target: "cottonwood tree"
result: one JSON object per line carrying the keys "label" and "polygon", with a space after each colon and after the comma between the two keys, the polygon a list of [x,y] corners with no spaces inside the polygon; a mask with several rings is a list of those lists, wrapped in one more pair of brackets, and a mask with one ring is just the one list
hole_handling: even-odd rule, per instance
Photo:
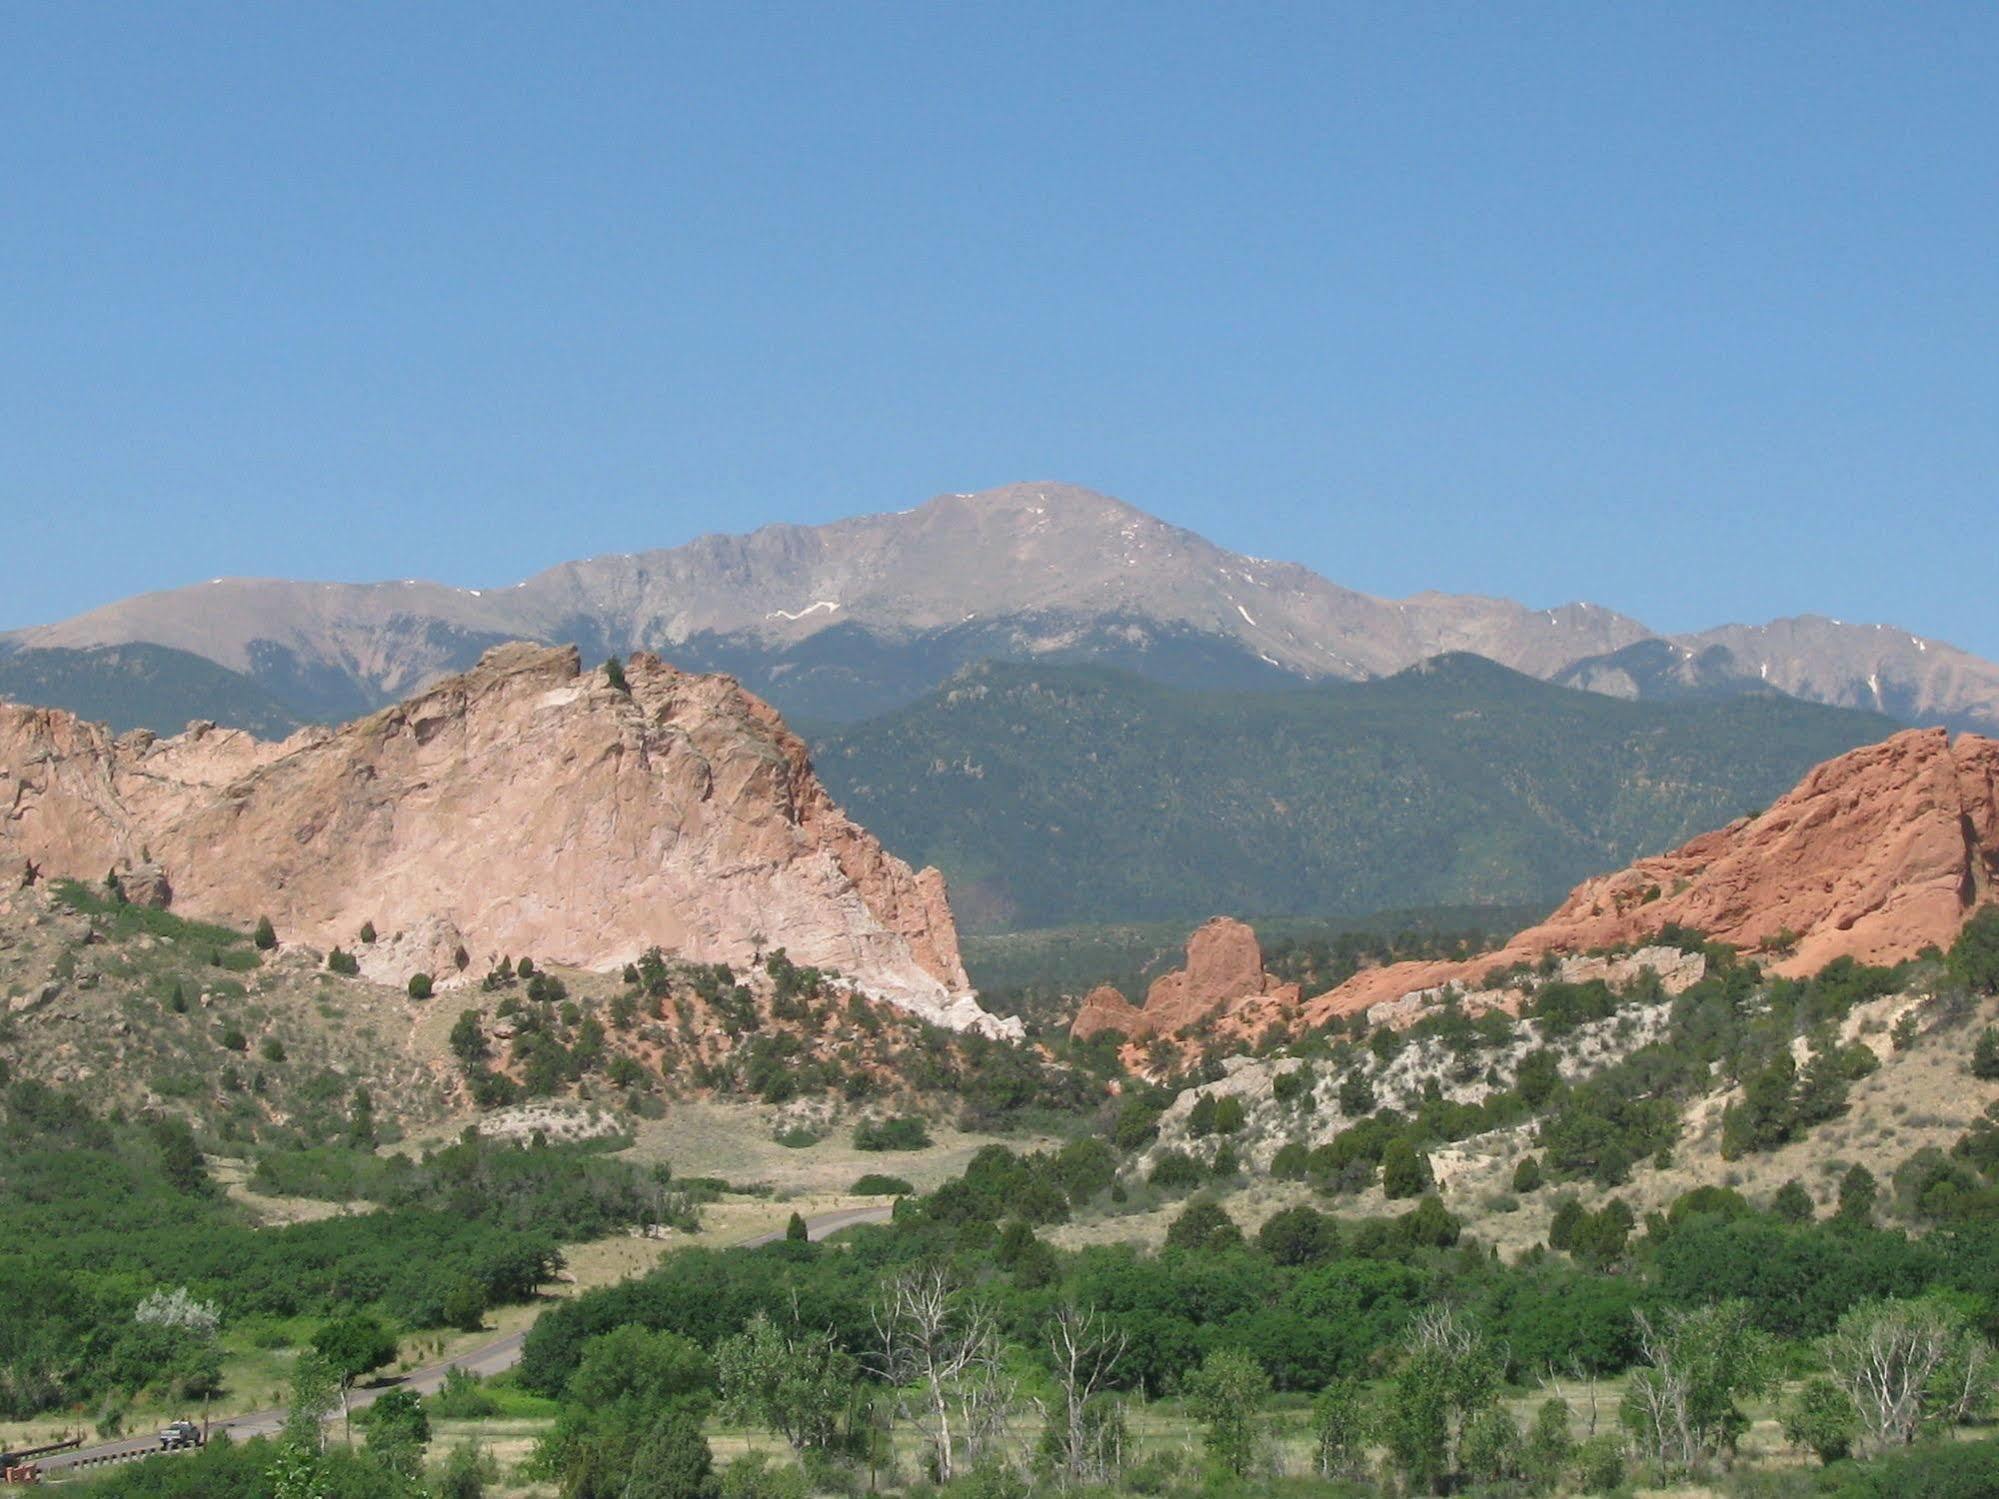
{"label": "cottonwood tree", "polygon": [[1942,1302],[1893,1299],[1863,1303],[1847,1312],[1821,1346],[1833,1378],[1854,1405],[1864,1440],[1879,1449],[1910,1444],[1925,1427],[1960,1421],[1978,1412],[1989,1400],[1994,1378],[1990,1347],[1956,1308]]}
{"label": "cottonwood tree", "polygon": [[1271,1390],[1270,1376],[1254,1358],[1238,1349],[1222,1348],[1211,1351],[1185,1381],[1189,1410],[1205,1426],[1204,1443],[1211,1458],[1233,1476],[1244,1477],[1255,1459],[1258,1434],[1258,1415]]}
{"label": "cottonwood tree", "polygon": [[151,1292],[135,1309],[134,1320],[140,1325],[162,1329],[172,1338],[174,1375],[186,1394],[202,1396],[204,1402],[218,1389],[220,1378],[220,1355],[217,1343],[220,1315],[216,1303],[200,1301],[185,1286]]}
{"label": "cottonwood tree", "polygon": [[1656,1325],[1644,1312],[1634,1312],[1642,1354],[1649,1366],[1633,1370],[1619,1414],[1643,1451],[1670,1467],[1693,1468],[1707,1465],[1732,1449],[1748,1423],[1735,1401],[1766,1389],[1775,1373],[1771,1340],[1751,1325],[1748,1305],[1740,1300],[1692,1310],[1669,1310]]}
{"label": "cottonwood tree", "polygon": [[959,1291],[944,1267],[934,1265],[900,1270],[883,1280],[873,1309],[880,1372],[888,1384],[899,1390],[914,1390],[916,1403],[912,1412],[931,1443],[938,1479],[947,1483],[958,1473],[961,1454],[968,1468],[1004,1430],[1013,1390],[1003,1374],[1000,1336],[991,1310]]}
{"label": "cottonwood tree", "polygon": [[323,1479],[324,1423],[340,1401],[340,1377],[331,1362],[316,1351],[308,1350],[301,1354],[293,1366],[288,1404],[275,1459],[265,1475],[270,1482],[275,1499],[322,1499],[326,1491]]}
{"label": "cottonwood tree", "polygon": [[1436,1306],[1417,1317],[1405,1340],[1405,1358],[1390,1384],[1380,1432],[1409,1487],[1443,1493],[1458,1469],[1464,1433],[1475,1418],[1496,1401],[1504,1359],[1478,1328],[1447,1306]]}
{"label": "cottonwood tree", "polygon": [[736,1422],[761,1425],[784,1436],[795,1450],[825,1449],[837,1442],[842,1418],[847,1413],[858,1372],[856,1361],[840,1347],[830,1332],[782,1331],[760,1310],[741,1333],[722,1340],[715,1352],[723,1415]]}
{"label": "cottonwood tree", "polygon": [[1525,1475],[1533,1492],[1553,1492],[1571,1463],[1577,1448],[1572,1431],[1573,1413],[1568,1401],[1558,1396],[1550,1396],[1541,1403],[1525,1441],[1522,1459]]}
{"label": "cottonwood tree", "polygon": [[407,1480],[414,1481],[422,1476],[424,1454],[432,1435],[428,1414],[419,1396],[404,1387],[388,1391],[362,1414],[362,1419],[368,1433],[368,1451]]}
{"label": "cottonwood tree", "polygon": [[1782,1416],[1781,1424],[1785,1437],[1794,1447],[1811,1450],[1825,1466],[1848,1457],[1858,1424],[1858,1417],[1849,1395],[1833,1380],[1820,1376],[1806,1381],[1791,1399]]}
{"label": "cottonwood tree", "polygon": [[333,1370],[337,1378],[339,1399],[348,1440],[351,1446],[351,1423],[350,1392],[355,1381],[396,1358],[397,1342],[379,1320],[370,1314],[359,1313],[323,1325],[313,1340],[313,1349]]}
{"label": "cottonwood tree", "polygon": [[1364,1464],[1368,1426],[1368,1415],[1363,1385],[1353,1378],[1341,1376],[1331,1381],[1314,1403],[1312,1421],[1314,1465],[1321,1478],[1356,1477]]}
{"label": "cottonwood tree", "polygon": [[1058,1308],[1046,1334],[1049,1354],[1062,1404],[1050,1417],[1047,1426],[1058,1442],[1060,1466],[1070,1482],[1104,1482],[1122,1467],[1122,1423],[1104,1420],[1091,1404],[1110,1383],[1128,1342],[1125,1332],[1115,1329],[1097,1310],[1083,1310],[1068,1302]]}

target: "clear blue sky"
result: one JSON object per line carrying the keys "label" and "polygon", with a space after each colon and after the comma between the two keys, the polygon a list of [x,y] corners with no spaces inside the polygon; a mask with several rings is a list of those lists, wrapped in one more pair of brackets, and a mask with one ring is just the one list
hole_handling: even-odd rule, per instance
{"label": "clear blue sky", "polygon": [[559,560],[782,520],[815,521],[1026,477],[1103,488],[1243,551],[1302,560],[1341,582],[1391,596],[1428,587],[1608,604],[1667,629],[1804,611],[1893,621],[1999,657],[1999,9],[1982,5],[626,5],[18,5],[0,19],[0,625],[50,619],[126,593],[225,573],[502,583]]}

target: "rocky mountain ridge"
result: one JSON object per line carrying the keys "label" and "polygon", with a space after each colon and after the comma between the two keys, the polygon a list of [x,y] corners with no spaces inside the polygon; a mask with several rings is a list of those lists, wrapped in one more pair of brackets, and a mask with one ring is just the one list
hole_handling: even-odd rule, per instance
{"label": "rocky mountain ridge", "polygon": [[640,654],[616,674],[582,671],[575,649],[513,644],[397,705],[337,729],[309,728],[277,744],[205,724],[169,740],[138,732],[119,737],[61,711],[0,707],[0,865],[37,876],[98,881],[110,870],[158,883],[181,915],[242,920],[266,914],[285,937],[330,948],[372,923],[412,968],[444,974],[460,946],[487,960],[521,952],[589,969],[623,964],[656,945],[692,960],[743,964],[777,946],[943,1026],[1005,1032],[971,997],[941,876],[913,872],[843,814],[816,780],[804,747],[771,709],[728,679],[690,674]]}
{"label": "rocky mountain ridge", "polygon": [[[1521,671],[1627,697],[1667,690],[1689,673],[1732,691],[1769,689],[1834,705],[1873,708],[1908,722],[1999,728],[1999,666],[1895,628],[1808,617],[1662,638],[1635,620],[1585,602],[1538,610],[1505,599],[1425,593],[1390,601],[1342,587],[1299,565],[1241,556],[1113,498],[1049,482],[941,496],[913,509],[813,526],[771,525],[745,535],[709,535],[679,547],[566,563],[503,589],[467,589],[415,581],[363,585],[231,579],[144,595],[0,638],[16,654],[147,641],[220,664],[307,717],[337,717],[380,706],[474,660],[482,650],[510,638],[577,644],[588,658],[663,648],[688,667],[728,670],[790,712],[849,719],[914,699],[967,661],[995,657],[1108,661],[1188,686],[1372,678],[1445,652],[1470,651]],[[1672,661],[1634,666],[1621,652],[1661,641]]]}

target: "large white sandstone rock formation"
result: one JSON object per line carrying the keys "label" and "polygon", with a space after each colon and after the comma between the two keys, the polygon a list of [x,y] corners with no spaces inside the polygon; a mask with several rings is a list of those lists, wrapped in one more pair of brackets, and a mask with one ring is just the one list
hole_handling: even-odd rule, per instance
{"label": "large white sandstone rock formation", "polygon": [[309,729],[277,745],[202,724],[168,740],[138,732],[118,737],[62,711],[0,706],[0,869],[100,881],[108,870],[158,866],[170,883],[176,911],[238,923],[269,914],[283,940],[351,947],[363,922],[440,947],[455,935],[480,959],[505,953],[595,968],[623,964],[654,944],[693,960],[743,963],[780,946],[797,962],[836,970],[873,994],[949,1027],[1018,1035],[1018,1025],[988,1016],[971,996],[941,875],[913,872],[843,814],[814,777],[805,748],[771,709],[728,678],[685,673],[644,654],[626,664],[622,690],[601,671],[582,672],[575,650],[514,644],[493,649],[471,670],[340,729]]}

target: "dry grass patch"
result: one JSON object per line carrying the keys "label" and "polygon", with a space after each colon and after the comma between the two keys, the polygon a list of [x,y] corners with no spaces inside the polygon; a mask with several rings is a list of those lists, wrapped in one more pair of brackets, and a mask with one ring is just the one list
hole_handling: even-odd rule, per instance
{"label": "dry grass patch", "polygon": [[881,1173],[903,1178],[925,1192],[960,1174],[973,1154],[985,1145],[998,1143],[1020,1151],[1060,1146],[1054,1137],[965,1133],[939,1122],[928,1125],[933,1146],[916,1152],[857,1151],[850,1142],[859,1113],[840,1118],[816,1144],[797,1148],[780,1145],[774,1136],[797,1116],[785,1109],[753,1103],[685,1102],[670,1105],[664,1119],[632,1122],[636,1140],[625,1155],[640,1162],[667,1161],[679,1177],[718,1177],[734,1186],[763,1185],[788,1203],[802,1197],[842,1195],[864,1174]]}

